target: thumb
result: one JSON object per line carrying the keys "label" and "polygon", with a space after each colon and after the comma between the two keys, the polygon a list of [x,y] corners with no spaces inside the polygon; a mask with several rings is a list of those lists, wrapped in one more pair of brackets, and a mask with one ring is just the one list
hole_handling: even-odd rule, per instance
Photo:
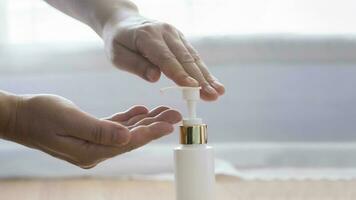
{"label": "thumb", "polygon": [[98,120],[98,121],[93,127],[91,131],[88,136],[88,140],[94,143],[105,145],[115,145],[113,146],[121,145],[119,146],[124,145],[128,143],[131,137],[129,130],[129,129],[118,123],[106,120]]}
{"label": "thumb", "polygon": [[73,132],[69,133],[71,136],[88,141],[92,143],[104,145],[114,146],[123,145],[128,143],[131,137],[130,133],[128,129],[122,125],[118,123],[106,120],[101,120],[90,117],[85,123],[78,123],[72,128]]}

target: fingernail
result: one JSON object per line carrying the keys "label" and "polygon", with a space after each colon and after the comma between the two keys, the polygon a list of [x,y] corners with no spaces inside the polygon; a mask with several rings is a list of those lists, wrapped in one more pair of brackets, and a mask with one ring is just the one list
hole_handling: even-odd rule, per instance
{"label": "fingernail", "polygon": [[198,86],[199,83],[194,79],[190,77],[186,77],[185,80],[190,86]]}
{"label": "fingernail", "polygon": [[217,93],[215,89],[209,85],[206,85],[204,88],[205,91],[209,94],[216,95]]}

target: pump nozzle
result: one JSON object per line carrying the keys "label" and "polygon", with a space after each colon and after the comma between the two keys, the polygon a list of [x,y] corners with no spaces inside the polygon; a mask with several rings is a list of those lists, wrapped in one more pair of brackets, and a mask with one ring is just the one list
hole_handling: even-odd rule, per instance
{"label": "pump nozzle", "polygon": [[201,118],[197,118],[196,109],[196,104],[198,100],[199,102],[200,96],[200,92],[201,87],[189,87],[171,86],[173,87],[169,87],[163,88],[160,90],[162,94],[163,93],[167,90],[176,89],[182,90],[182,96],[184,100],[185,100],[187,104],[188,114],[188,118],[184,119],[183,121],[183,125],[191,126],[192,125],[198,125],[202,124],[202,120]]}

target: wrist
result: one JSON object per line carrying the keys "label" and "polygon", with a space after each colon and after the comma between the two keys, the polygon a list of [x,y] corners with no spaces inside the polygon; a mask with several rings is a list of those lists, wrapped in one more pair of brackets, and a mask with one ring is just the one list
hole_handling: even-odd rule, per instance
{"label": "wrist", "polygon": [[124,19],[134,15],[139,15],[139,12],[137,6],[132,2],[128,0],[117,0],[115,1],[109,1],[107,4],[103,3],[98,4],[100,5],[95,6],[95,10],[94,10],[91,22],[91,26],[98,35],[102,37],[104,29],[108,24],[112,24],[113,20],[117,23]]}
{"label": "wrist", "polygon": [[21,97],[17,96],[13,94],[2,92],[0,90],[0,138],[4,138],[5,139],[10,138],[16,125],[16,117],[19,105],[21,101]]}

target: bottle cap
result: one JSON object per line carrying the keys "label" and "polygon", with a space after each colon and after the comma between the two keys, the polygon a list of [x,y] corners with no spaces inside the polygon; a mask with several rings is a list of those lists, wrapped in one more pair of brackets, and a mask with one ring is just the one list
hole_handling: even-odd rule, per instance
{"label": "bottle cap", "polygon": [[180,126],[180,144],[188,145],[195,144],[207,144],[208,139],[207,132],[207,125],[203,124],[199,125],[187,126]]}

